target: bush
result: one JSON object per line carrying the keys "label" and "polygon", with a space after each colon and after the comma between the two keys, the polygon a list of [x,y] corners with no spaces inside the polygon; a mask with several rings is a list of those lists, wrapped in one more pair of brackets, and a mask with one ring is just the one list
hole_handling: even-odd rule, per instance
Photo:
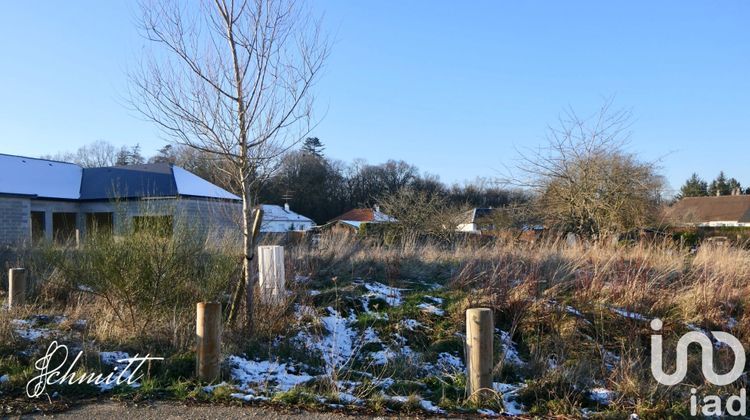
{"label": "bush", "polygon": [[114,324],[131,337],[146,337],[159,329],[156,324],[167,319],[174,329],[190,321],[197,301],[224,301],[233,279],[239,275],[239,261],[230,255],[205,250],[202,244],[193,240],[188,232],[178,233],[169,238],[146,229],[123,236],[93,235],[88,238],[80,249],[69,252],[58,263],[65,281],[70,288],[94,295],[112,313]]}

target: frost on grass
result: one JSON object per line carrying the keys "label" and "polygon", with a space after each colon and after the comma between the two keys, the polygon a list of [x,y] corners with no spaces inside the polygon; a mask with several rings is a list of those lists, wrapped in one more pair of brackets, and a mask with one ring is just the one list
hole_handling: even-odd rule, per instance
{"label": "frost on grass", "polygon": [[314,377],[304,372],[295,373],[297,369],[286,363],[279,363],[271,361],[253,361],[234,355],[229,357],[227,362],[230,367],[231,376],[238,385],[238,389],[246,393],[253,392],[253,389],[257,387],[278,391],[287,391],[298,385],[310,381]]}

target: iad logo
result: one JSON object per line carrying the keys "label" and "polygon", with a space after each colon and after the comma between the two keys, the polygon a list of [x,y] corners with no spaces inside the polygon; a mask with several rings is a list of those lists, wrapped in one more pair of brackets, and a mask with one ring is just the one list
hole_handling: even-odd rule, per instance
{"label": "iad logo", "polygon": [[[652,374],[657,381],[663,385],[672,386],[681,382],[686,377],[688,366],[688,346],[694,342],[701,346],[701,367],[703,375],[710,383],[719,386],[724,386],[735,382],[743,373],[746,357],[743,345],[737,338],[728,333],[720,331],[711,331],[715,340],[729,346],[734,354],[734,364],[732,369],[723,375],[715,372],[713,362],[713,354],[714,346],[711,340],[705,333],[693,331],[685,334],[679,339],[676,349],[676,368],[674,373],[668,374],[663,371],[663,344],[661,334],[651,334],[651,368]],[[730,415],[745,415],[745,389],[743,388],[738,396],[731,396],[727,399],[726,408],[726,413]],[[701,406],[703,415],[723,415],[720,396],[709,395],[704,397]],[[690,405],[692,415],[698,415],[698,403],[695,389],[691,389]],[[664,323],[658,318],[651,321],[651,328],[655,331],[661,331]],[[737,408],[735,403],[740,403]]]}
{"label": "iad logo", "polygon": [[[700,344],[702,353],[702,372],[707,381],[718,386],[723,386],[734,382],[742,375],[745,364],[745,351],[740,341],[729,333],[718,331],[711,332],[717,341],[727,344],[733,351],[735,357],[733,369],[724,374],[718,374],[714,371],[713,360],[713,344],[710,338],[704,333],[692,331],[685,334],[679,339],[676,350],[676,369],[674,373],[668,374],[663,371],[662,364],[663,352],[661,335],[651,335],[651,370],[654,377],[661,384],[670,386],[678,384],[685,378],[688,367],[688,346],[693,343]],[[664,323],[658,318],[651,321],[651,328],[655,331],[660,331]]]}

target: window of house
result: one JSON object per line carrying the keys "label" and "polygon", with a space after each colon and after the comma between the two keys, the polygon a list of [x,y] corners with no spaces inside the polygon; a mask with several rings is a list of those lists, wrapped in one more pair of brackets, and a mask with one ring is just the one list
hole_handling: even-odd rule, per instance
{"label": "window of house", "polygon": [[31,228],[32,242],[37,243],[44,240],[46,227],[45,226],[45,212],[41,211],[31,211]]}
{"label": "window of house", "polygon": [[111,235],[113,232],[113,212],[93,212],[86,214],[86,232],[89,234],[96,234]]}
{"label": "window of house", "polygon": [[52,227],[53,229],[53,239],[59,243],[67,243],[75,241],[76,229],[76,224],[77,214],[75,213],[59,212],[61,213],[53,213]]}
{"label": "window of house", "polygon": [[136,233],[151,233],[165,237],[171,236],[173,231],[173,217],[170,215],[161,215],[157,216],[133,216],[133,228]]}

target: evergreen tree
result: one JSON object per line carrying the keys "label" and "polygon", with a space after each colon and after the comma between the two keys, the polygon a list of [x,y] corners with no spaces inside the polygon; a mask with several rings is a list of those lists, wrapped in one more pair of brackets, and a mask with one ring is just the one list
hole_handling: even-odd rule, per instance
{"label": "evergreen tree", "polygon": [[712,196],[723,195],[731,195],[735,191],[739,191],[739,193],[742,193],[742,187],[739,181],[734,178],[727,178],[722,170],[715,180],[711,182],[710,186],[708,188],[708,194]]}
{"label": "evergreen tree", "polygon": [[325,148],[319,138],[315,137],[309,137],[304,140],[302,147],[302,151],[306,153],[310,154],[318,158],[323,158],[323,151]]}
{"label": "evergreen tree", "polygon": [[731,194],[731,188],[725,175],[722,170],[715,180],[712,181],[708,189],[709,195],[714,196],[723,195],[727,195]]}
{"label": "evergreen tree", "polygon": [[693,197],[708,196],[708,186],[707,182],[703,180],[699,177],[697,173],[693,173],[692,175],[685,183],[680,189],[679,198],[689,197]]}

